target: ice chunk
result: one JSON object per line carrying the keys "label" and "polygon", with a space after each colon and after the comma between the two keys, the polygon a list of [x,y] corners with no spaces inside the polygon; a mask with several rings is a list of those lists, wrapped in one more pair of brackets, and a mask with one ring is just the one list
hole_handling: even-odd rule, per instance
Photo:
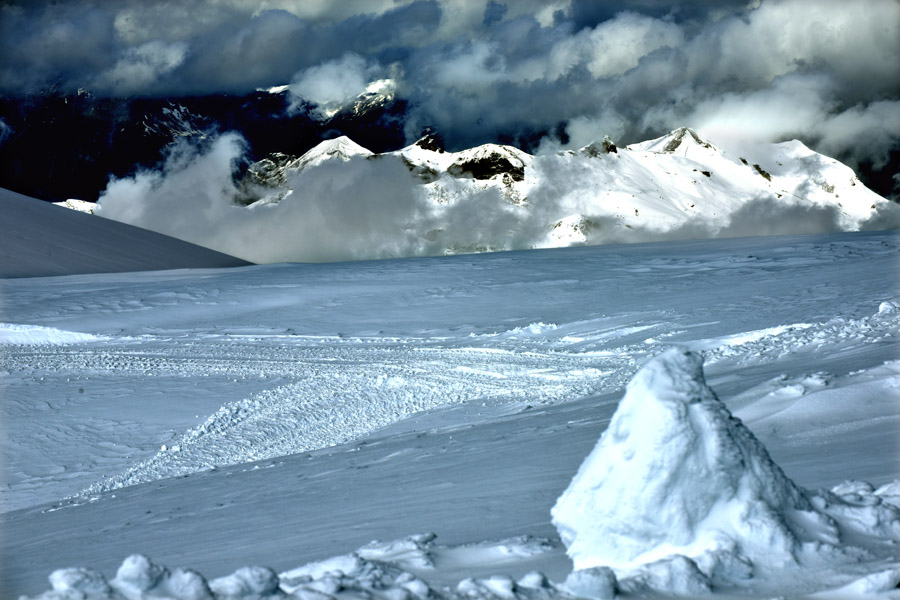
{"label": "ice chunk", "polygon": [[64,598],[70,597],[75,598],[84,597],[100,599],[115,598],[115,594],[101,573],[88,568],[68,568],[55,571],[48,577],[54,592],[61,592],[60,596]]}
{"label": "ice chunk", "polygon": [[210,589],[218,596],[224,596],[237,599],[264,598],[280,596],[278,575],[271,569],[264,567],[241,567],[231,575],[212,580],[209,585]]}
{"label": "ice chunk", "polygon": [[585,569],[573,571],[566,579],[563,587],[574,596],[591,600],[606,600],[614,598],[616,594],[617,584],[615,573],[609,567],[593,567]]}
{"label": "ice chunk", "polygon": [[118,587],[137,592],[141,592],[149,590],[155,586],[163,579],[168,577],[168,571],[165,567],[154,564],[146,555],[134,554],[126,558],[118,569],[115,580]]}
{"label": "ice chunk", "polygon": [[878,310],[878,314],[892,314],[900,311],[900,302],[890,301],[885,301],[880,303]]}
{"label": "ice chunk", "polygon": [[654,359],[635,375],[607,429],[551,511],[553,518],[577,570],[601,566],[627,570],[675,555],[693,557],[720,554],[774,566],[796,562],[795,554],[804,542],[832,543],[837,541],[838,529],[828,517],[814,510],[805,492],[794,484],[771,459],[767,451],[739,419],[734,418],[704,380],[700,355],[675,348]]}

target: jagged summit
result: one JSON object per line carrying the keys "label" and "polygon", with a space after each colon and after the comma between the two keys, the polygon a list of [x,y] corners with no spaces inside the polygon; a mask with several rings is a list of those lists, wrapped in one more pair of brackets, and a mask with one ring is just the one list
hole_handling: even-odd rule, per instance
{"label": "jagged summit", "polygon": [[425,150],[442,153],[445,152],[445,145],[443,136],[435,132],[429,131],[424,132],[422,136],[414,145]]}
{"label": "jagged summit", "polygon": [[700,149],[707,152],[718,152],[717,148],[700,137],[693,129],[686,127],[680,127],[661,137],[636,144],[628,145],[629,149],[685,156]]}
{"label": "jagged summit", "polygon": [[617,146],[613,140],[607,135],[600,141],[594,141],[580,149],[580,153],[593,157],[597,157],[606,154],[617,154],[618,150]]}
{"label": "jagged summit", "polygon": [[[297,201],[311,204],[331,202],[335,182],[359,186],[353,196],[363,199],[385,195],[381,207],[392,215],[384,223],[403,223],[402,234],[387,227],[377,237],[388,249],[372,249],[375,256],[399,256],[651,241],[662,239],[750,236],[856,230],[873,227],[890,228],[900,222],[900,207],[865,188],[850,168],[795,141],[756,147],[751,155],[730,157],[686,127],[654,140],[619,148],[609,137],[576,151],[531,155],[510,145],[486,144],[457,152],[443,151],[440,137],[430,131],[416,142],[398,150],[376,153],[345,136],[327,140],[298,157],[275,153],[251,165],[236,186],[229,178],[222,189],[235,190],[221,201],[229,203],[229,219],[234,205],[250,208],[285,204],[284,209],[259,211],[286,220],[304,218],[291,208]],[[285,255],[284,260],[308,260],[305,256]],[[351,218],[350,214],[334,214],[336,222]]]}
{"label": "jagged summit", "polygon": [[[754,158],[729,157],[685,126],[658,138],[620,148],[607,136],[578,150],[536,157],[509,145],[486,144],[457,152],[445,151],[442,136],[428,129],[416,143],[378,156],[399,158],[411,174],[412,191],[432,207],[454,207],[486,192],[496,192],[502,201],[527,211],[517,218],[544,219],[541,224],[528,223],[529,231],[537,231],[530,247],[551,247],[649,240],[658,232],[686,229],[699,236],[732,235],[756,235],[758,226],[766,232],[790,233],[790,224],[774,216],[734,220],[751,205],[761,202],[763,215],[774,215],[780,210],[806,210],[818,213],[837,229],[856,230],[882,210],[897,210],[889,202],[862,186],[848,167],[810,150],[798,141],[771,145],[768,153]],[[287,196],[290,175],[331,160],[349,161],[351,157],[377,155],[345,136],[321,143],[300,157],[272,156],[251,166],[248,172],[257,186],[244,186],[247,198],[238,200],[238,204],[268,204],[280,202]],[[442,251],[473,247],[456,239],[447,239]],[[429,243],[437,243],[439,229],[430,226],[423,234]],[[539,201],[541,209],[532,215],[530,207]],[[490,247],[504,248],[502,240]]]}
{"label": "jagged summit", "polygon": [[663,150],[664,152],[673,153],[686,141],[694,143],[703,147],[712,149],[714,147],[701,139],[694,130],[686,127],[681,127],[671,132],[667,137],[668,141]]}

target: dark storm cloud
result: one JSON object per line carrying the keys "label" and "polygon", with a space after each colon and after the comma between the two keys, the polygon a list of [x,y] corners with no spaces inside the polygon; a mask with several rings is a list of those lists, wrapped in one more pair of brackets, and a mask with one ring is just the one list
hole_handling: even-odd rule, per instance
{"label": "dark storm cloud", "polygon": [[[52,84],[66,92],[84,88],[101,95],[140,95],[163,96],[228,92],[243,93],[258,87],[287,83],[297,70],[339,57],[349,50],[370,54],[394,47],[404,47],[428,38],[441,21],[441,8],[430,0],[402,3],[357,2],[360,12],[337,20],[327,20],[327,3],[284,1],[285,8],[265,8],[273,3],[234,1],[218,2],[122,2],[87,0],[73,3],[23,2],[0,6],[0,92],[10,94],[34,92]],[[324,5],[317,13],[307,13],[318,4]],[[369,13],[368,8],[378,9],[384,5],[387,9]]]}
{"label": "dark storm cloud", "polygon": [[0,7],[0,92],[21,94],[53,83],[66,90],[87,88],[101,95],[166,95],[238,92],[290,83],[311,102],[338,103],[363,91],[371,80],[390,79],[396,95],[410,102],[406,134],[411,141],[427,126],[441,131],[452,148],[499,140],[538,144],[546,151],[585,144],[607,133],[624,144],[657,135],[687,124],[726,148],[752,148],[754,144],[797,137],[818,150],[851,162],[884,165],[900,137],[900,5],[894,0],[864,0],[852,3],[834,0],[695,1],[678,4],[656,0],[523,0],[505,3],[497,0],[346,0],[225,0],[194,2],[84,0],[76,3],[18,2]]}

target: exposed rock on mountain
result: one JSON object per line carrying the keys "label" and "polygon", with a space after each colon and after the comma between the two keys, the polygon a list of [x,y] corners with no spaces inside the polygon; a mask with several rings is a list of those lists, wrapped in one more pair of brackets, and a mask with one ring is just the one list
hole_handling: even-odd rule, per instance
{"label": "exposed rock on mountain", "polygon": [[446,151],[433,133],[399,150],[376,153],[345,136],[327,140],[299,156],[278,153],[252,164],[234,181],[233,163],[241,152],[239,137],[232,134],[210,143],[210,150],[167,162],[164,170],[113,183],[100,202],[101,217],[118,218],[258,262],[343,260],[700,238],[806,233],[900,227],[900,207],[867,189],[847,166],[813,151],[798,141],[761,146],[746,157],[733,157],[689,129],[677,129],[666,136],[621,148],[608,138],[575,150],[533,156],[511,146],[488,144],[456,152]]}

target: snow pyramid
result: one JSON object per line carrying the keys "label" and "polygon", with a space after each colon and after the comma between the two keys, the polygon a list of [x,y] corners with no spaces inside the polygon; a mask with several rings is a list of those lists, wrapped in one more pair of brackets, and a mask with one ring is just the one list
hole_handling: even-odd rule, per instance
{"label": "snow pyramid", "polygon": [[693,558],[708,575],[719,568],[714,564],[727,560],[729,572],[742,565],[748,577],[754,565],[765,564],[771,567],[796,563],[804,544],[838,544],[838,530],[833,520],[814,509],[806,492],[794,484],[770,458],[765,448],[739,420],[733,417],[704,380],[700,355],[675,348],[656,358],[635,375],[608,427],[552,510],[553,521],[577,570],[606,566],[625,571],[678,555]]}

